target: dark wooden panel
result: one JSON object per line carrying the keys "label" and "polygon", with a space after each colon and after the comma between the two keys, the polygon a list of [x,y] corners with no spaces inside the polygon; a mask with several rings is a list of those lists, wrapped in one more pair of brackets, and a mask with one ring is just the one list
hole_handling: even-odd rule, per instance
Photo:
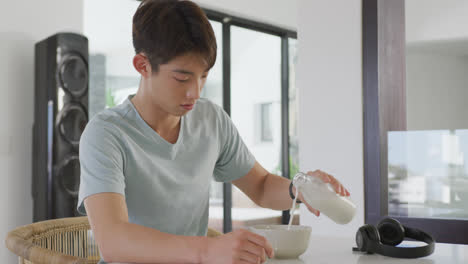
{"label": "dark wooden panel", "polygon": [[365,220],[366,223],[371,223],[373,219],[379,218],[381,214],[380,209],[380,188],[375,187],[380,185],[380,155],[379,132],[379,115],[378,92],[378,67],[377,8],[377,0],[363,0],[363,111],[364,127],[363,131],[364,135],[364,160]]}
{"label": "dark wooden panel", "polygon": [[[397,131],[406,130],[406,70],[405,47],[405,4],[404,0],[378,0],[378,85],[380,137],[380,165],[381,187],[381,197],[388,197],[388,144],[387,136],[388,131]],[[382,199],[380,208],[381,212],[387,212],[388,203],[388,199]]]}

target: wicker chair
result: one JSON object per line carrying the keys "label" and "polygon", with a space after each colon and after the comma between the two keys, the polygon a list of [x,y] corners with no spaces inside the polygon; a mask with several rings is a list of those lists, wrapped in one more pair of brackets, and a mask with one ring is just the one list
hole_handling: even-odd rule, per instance
{"label": "wicker chair", "polygon": [[[19,227],[7,234],[6,243],[7,248],[18,256],[19,256],[19,264],[92,264],[97,263],[100,258],[99,249],[93,238],[93,235],[87,217],[84,216],[43,221]],[[209,227],[207,236],[212,237],[220,235],[221,233]]]}

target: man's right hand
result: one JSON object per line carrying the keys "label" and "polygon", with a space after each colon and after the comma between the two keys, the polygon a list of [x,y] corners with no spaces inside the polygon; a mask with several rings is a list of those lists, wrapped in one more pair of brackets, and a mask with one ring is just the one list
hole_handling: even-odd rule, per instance
{"label": "man's right hand", "polygon": [[273,258],[274,254],[272,246],[264,237],[244,229],[240,229],[214,238],[208,238],[204,253],[202,257],[202,264],[217,264],[221,263],[232,264],[245,264],[249,263],[258,264],[266,262],[266,257]]}

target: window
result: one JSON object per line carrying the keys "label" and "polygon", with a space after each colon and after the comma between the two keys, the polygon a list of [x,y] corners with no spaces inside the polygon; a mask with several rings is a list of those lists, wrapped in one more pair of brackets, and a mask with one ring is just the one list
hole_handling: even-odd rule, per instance
{"label": "window", "polygon": [[[289,123],[296,124],[297,120],[297,107],[295,95],[295,80],[289,76],[295,76],[296,48],[296,33],[287,30],[209,10],[205,10],[211,20],[222,22],[223,26],[223,40],[223,98],[224,108],[231,117],[248,147],[260,161],[270,172],[289,177],[290,173],[298,170],[297,143],[297,130],[289,130]],[[223,211],[224,231],[228,232],[234,228],[240,227],[235,221],[242,220],[256,222],[265,218],[264,222],[275,221],[280,217],[279,212],[267,209],[259,208],[247,199],[245,195],[230,184],[224,184],[223,189],[224,202]],[[254,129],[263,125],[255,122],[255,111],[260,115],[262,108],[258,105],[271,103],[271,109],[265,109],[265,114],[269,111],[272,141],[265,144],[258,144],[260,140],[254,140],[256,131],[260,139],[262,129]],[[285,224],[289,221],[289,211],[283,211],[280,221]],[[271,150],[278,154],[266,153],[264,150]],[[295,112],[290,117],[290,108]],[[291,145],[290,138],[296,139]],[[258,73],[259,78],[255,78],[254,73]],[[267,85],[272,86],[268,90]],[[257,66],[254,70],[252,65]],[[265,73],[274,74],[269,76]]]}
{"label": "window", "polygon": [[[246,145],[262,166],[270,172],[282,175],[281,152],[281,125],[281,37],[238,26],[231,26],[231,117]],[[233,185],[232,196],[232,209],[233,229],[244,227],[252,221],[260,222],[267,224],[277,223],[282,218],[282,212],[259,207],[237,188]]]}
{"label": "window", "polygon": [[289,156],[288,160],[289,166],[289,176],[291,180],[295,174],[299,172],[299,148],[298,125],[297,121],[299,117],[297,92],[295,78],[295,71],[297,63],[297,39],[289,38],[288,41],[288,46],[289,50],[288,54],[289,60],[289,87],[288,96],[289,98],[288,103],[289,111],[288,130],[289,128],[288,135],[289,135],[288,140]]}
{"label": "window", "polygon": [[426,230],[439,242],[468,244],[468,122],[466,118],[468,91],[466,86],[468,82],[467,31],[453,26],[460,24],[453,12],[468,13],[468,4],[454,1],[427,2],[422,0],[390,1],[365,0],[363,4],[364,100],[366,223],[374,224],[387,214],[405,224]]}

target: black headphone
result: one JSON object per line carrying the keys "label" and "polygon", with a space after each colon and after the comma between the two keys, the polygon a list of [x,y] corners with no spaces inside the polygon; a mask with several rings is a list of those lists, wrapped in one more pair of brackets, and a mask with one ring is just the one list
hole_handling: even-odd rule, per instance
{"label": "black headphone", "polygon": [[[372,253],[376,253],[385,256],[399,258],[416,258],[428,256],[433,253],[435,246],[435,241],[432,236],[420,230],[402,225],[400,222],[392,218],[385,218],[379,223],[377,227],[367,224],[359,228],[356,234],[356,240],[357,248],[353,248],[353,251]],[[401,247],[395,247],[403,241],[405,237],[410,238],[427,243],[427,245],[418,247],[407,248]]]}

